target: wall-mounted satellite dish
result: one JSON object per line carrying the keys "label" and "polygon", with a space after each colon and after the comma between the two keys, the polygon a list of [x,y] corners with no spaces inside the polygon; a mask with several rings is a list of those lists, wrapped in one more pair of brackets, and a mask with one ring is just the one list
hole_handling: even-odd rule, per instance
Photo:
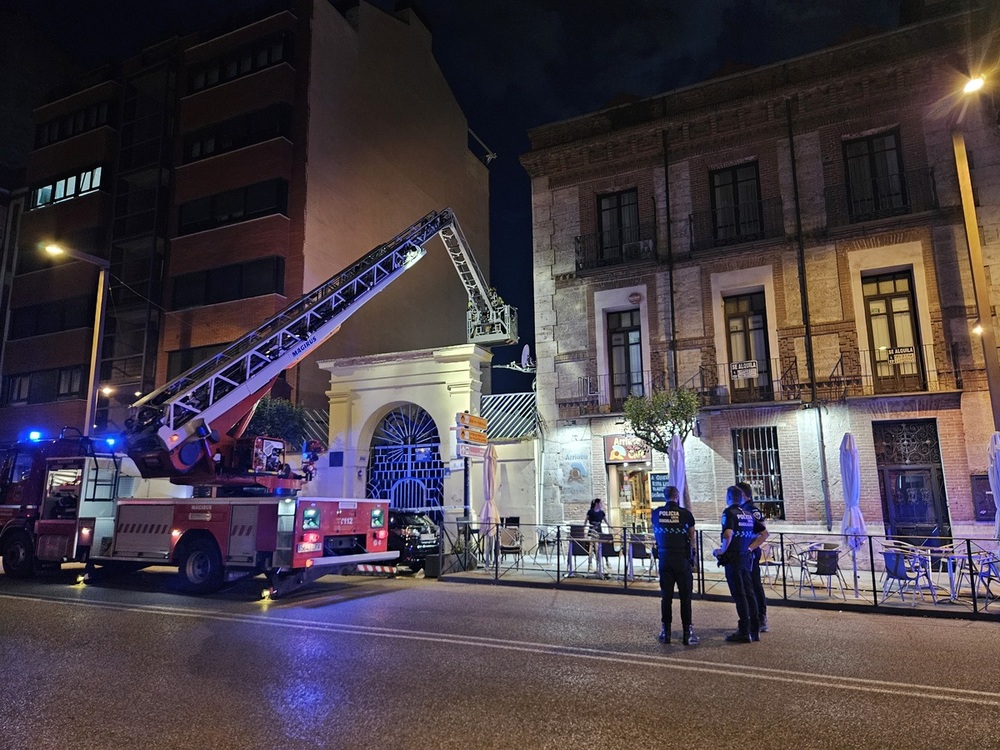
{"label": "wall-mounted satellite dish", "polygon": [[530,358],[530,349],[529,345],[525,344],[522,350],[519,362],[513,362],[506,364],[496,365],[492,366],[497,369],[508,369],[525,373],[534,373],[536,370],[535,362]]}

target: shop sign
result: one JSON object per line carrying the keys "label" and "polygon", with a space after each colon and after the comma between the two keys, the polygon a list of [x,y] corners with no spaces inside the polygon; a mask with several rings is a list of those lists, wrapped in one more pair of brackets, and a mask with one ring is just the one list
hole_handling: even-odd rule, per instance
{"label": "shop sign", "polygon": [[634,436],[622,435],[610,435],[604,437],[605,445],[605,459],[608,464],[639,462],[647,462],[650,458],[650,448],[644,441]]}
{"label": "shop sign", "polygon": [[754,379],[758,377],[758,364],[756,360],[747,360],[749,361],[734,362],[730,363],[730,374],[732,380],[743,380]]}

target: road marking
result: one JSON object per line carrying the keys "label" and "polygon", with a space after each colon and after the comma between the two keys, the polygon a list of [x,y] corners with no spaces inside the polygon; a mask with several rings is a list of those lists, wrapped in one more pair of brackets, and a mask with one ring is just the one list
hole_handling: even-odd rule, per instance
{"label": "road marking", "polygon": [[270,617],[257,614],[227,614],[182,607],[71,600],[45,596],[0,594],[0,599],[15,599],[70,606],[81,606],[133,613],[262,625],[311,631],[428,642],[440,645],[465,646],[565,657],[725,676],[729,678],[739,677],[857,692],[897,696],[902,693],[912,698],[1000,707],[1000,693],[941,686],[870,679],[685,658],[611,651],[591,648],[519,641],[472,635],[446,634],[424,631],[338,623],[329,623],[283,617]]}

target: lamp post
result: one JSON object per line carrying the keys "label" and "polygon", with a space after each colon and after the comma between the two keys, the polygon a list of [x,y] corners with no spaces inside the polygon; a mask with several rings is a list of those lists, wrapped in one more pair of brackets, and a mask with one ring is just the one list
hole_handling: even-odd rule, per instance
{"label": "lamp post", "polygon": [[[1000,367],[992,318],[992,309],[983,260],[981,243],[964,136],[957,125],[952,131],[952,141],[959,185],[977,309],[981,331],[988,387],[995,431],[1000,431]],[[984,80],[981,76],[970,80],[964,87],[964,94],[971,94],[982,88]]]}
{"label": "lamp post", "polygon": [[95,308],[94,329],[91,354],[90,371],[86,407],[86,414],[83,432],[84,436],[90,436],[96,417],[104,323],[104,309],[109,287],[109,276],[110,262],[100,257],[81,251],[52,244],[45,248],[46,252],[58,256],[62,255],[94,265],[99,268],[98,290]]}

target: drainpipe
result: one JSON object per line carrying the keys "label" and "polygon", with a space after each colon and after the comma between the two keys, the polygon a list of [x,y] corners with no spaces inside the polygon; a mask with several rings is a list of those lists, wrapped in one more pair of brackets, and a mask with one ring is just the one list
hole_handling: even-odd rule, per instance
{"label": "drainpipe", "polygon": [[674,258],[672,248],[672,234],[669,193],[669,175],[668,142],[667,134],[665,129],[661,129],[662,156],[665,180],[665,207],[666,245],[668,272],[670,307],[670,337],[668,342],[669,354],[669,386],[673,391],[678,387],[677,376],[676,333],[675,302],[674,273]]}
{"label": "drainpipe", "polygon": [[785,99],[787,132],[790,150],[790,159],[796,226],[797,256],[801,311],[805,330],[805,345],[807,372],[810,383],[811,402],[817,417],[817,439],[818,443],[820,479],[824,502],[825,521],[828,532],[832,530],[832,512],[830,496],[822,415],[823,409],[818,403],[810,317],[809,312],[804,243],[802,228],[801,206],[798,185],[792,119],[791,97]]}

